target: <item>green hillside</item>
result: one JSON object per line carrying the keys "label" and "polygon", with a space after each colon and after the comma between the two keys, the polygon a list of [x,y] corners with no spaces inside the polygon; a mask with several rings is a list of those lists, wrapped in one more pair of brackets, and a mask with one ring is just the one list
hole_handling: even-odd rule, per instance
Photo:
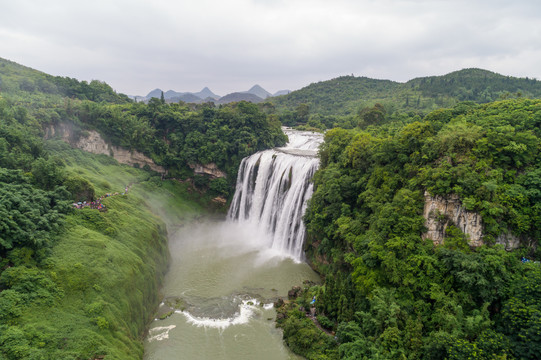
{"label": "green hillside", "polygon": [[345,76],[330,80],[315,83],[286,95],[270,99],[279,113],[293,112],[302,104],[308,104],[310,114],[331,115],[356,115],[365,107],[372,106],[377,103],[381,103],[390,111],[419,111],[425,113],[440,107],[449,107],[463,101],[472,101],[478,103],[486,103],[492,101],[515,97],[536,98],[541,97],[541,82],[534,79],[511,77],[480,69],[465,69],[440,76],[431,76],[413,79],[405,83],[400,83],[387,80],[377,80],[364,77]]}
{"label": "green hillside", "polygon": [[343,76],[338,78],[311,84],[301,89],[282,96],[269,99],[275,105],[278,110],[287,109],[293,111],[301,104],[308,104],[310,108],[310,113],[318,113],[326,115],[345,115],[355,113],[359,105],[372,101],[382,101],[387,98],[399,88],[401,84],[393,81],[372,79],[365,77]]}
{"label": "green hillside", "polygon": [[[275,119],[263,113],[254,104],[238,103],[217,109],[206,106],[192,108],[179,104],[166,104],[158,100],[145,104],[134,103],[117,94],[106,83],[54,77],[2,59],[0,68],[0,359],[142,359],[144,331],[159,301],[159,289],[168,261],[166,224],[178,225],[215,210],[216,206],[209,201],[218,195],[229,196],[235,177],[212,179],[194,174],[187,164],[214,162],[231,174],[235,174],[241,158],[261,149],[284,143],[286,139]],[[74,128],[77,136],[83,136],[88,129],[96,130],[114,144],[142,151],[167,168],[171,177],[183,177],[186,181],[164,180],[156,173],[119,164],[109,156],[84,153],[59,140],[44,140],[44,129],[62,123],[68,123]],[[95,203],[76,209],[77,202]]]}
{"label": "green hillside", "polygon": [[[325,277],[324,286],[307,286],[299,299],[279,310],[288,316],[280,320],[286,340],[293,350],[309,359],[538,359],[541,351],[541,287],[541,254],[538,245],[541,234],[541,166],[539,159],[541,148],[541,100],[518,99],[493,102],[481,105],[463,103],[453,108],[433,111],[423,118],[413,114],[398,121],[349,130],[336,128],[328,131],[320,151],[321,165],[314,178],[315,189],[305,216],[308,235],[306,250],[311,262]],[[470,246],[470,237],[451,221],[445,232],[443,244],[437,245],[421,236],[427,231],[423,214],[426,193],[447,198],[457,196],[465,210],[480,214],[483,223],[484,244],[478,247]],[[318,323],[329,331],[337,332],[334,339],[317,328],[298,308],[307,308],[314,296]],[[520,246],[512,251],[505,251],[501,238],[511,236],[520,240]],[[439,221],[447,221],[449,214],[439,213]]]}
{"label": "green hillside", "polygon": [[90,83],[67,77],[53,76],[47,74],[2,58],[0,58],[0,94],[5,97],[7,96],[19,100],[37,95],[41,97],[56,99],[60,97],[68,97],[73,99],[121,103],[130,102],[130,100],[125,94],[118,94],[108,85],[102,81],[94,80],[90,81]]}

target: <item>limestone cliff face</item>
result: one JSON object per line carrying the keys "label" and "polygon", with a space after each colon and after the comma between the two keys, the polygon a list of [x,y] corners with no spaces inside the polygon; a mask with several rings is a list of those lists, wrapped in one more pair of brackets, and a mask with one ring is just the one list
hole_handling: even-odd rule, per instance
{"label": "limestone cliff face", "polygon": [[[467,211],[462,205],[461,201],[457,195],[452,195],[447,198],[439,196],[432,196],[427,192],[425,192],[425,202],[424,209],[425,225],[428,230],[423,236],[423,239],[431,239],[434,243],[438,245],[443,243],[445,239],[445,231],[448,226],[452,224],[460,229],[469,236],[469,246],[476,247],[483,245],[483,228],[481,215],[475,212]],[[517,248],[529,239],[523,239],[510,233],[502,233],[497,237],[495,242],[504,246],[507,251],[512,250]]]}
{"label": "limestone cliff face", "polygon": [[190,168],[192,168],[193,169],[195,174],[202,174],[207,175],[214,178],[224,178],[226,177],[226,173],[220,170],[215,163],[210,163],[205,165],[199,164],[189,164]]}
{"label": "limestone cliff face", "polygon": [[[496,239],[496,243],[504,246],[507,251],[512,250],[517,248],[520,247],[521,243],[525,242],[526,243],[528,239],[521,239],[521,238],[510,233],[505,233],[507,234],[500,234]],[[529,247],[533,246],[533,244],[528,244]]]}
{"label": "limestone cliff face", "polygon": [[436,244],[443,244],[445,237],[445,231],[448,226],[452,224],[460,229],[469,236],[469,242],[470,246],[475,247],[483,245],[483,228],[481,215],[477,213],[466,210],[462,205],[461,201],[457,195],[452,195],[448,198],[444,198],[440,196],[433,197],[427,192],[425,192],[425,197],[424,216],[426,220],[425,225],[428,230],[423,236],[424,239],[431,239]]}
{"label": "limestone cliff face", "polygon": [[147,165],[154,171],[161,173],[166,173],[166,170],[161,166],[155,164],[152,159],[135,150],[131,150],[109,144],[103,139],[99,133],[93,130],[82,132],[79,137],[76,136],[73,127],[68,124],[59,124],[45,129],[45,138],[58,137],[72,145],[73,147],[96,154],[103,154],[114,157],[120,163],[135,166],[136,164],[140,167]]}

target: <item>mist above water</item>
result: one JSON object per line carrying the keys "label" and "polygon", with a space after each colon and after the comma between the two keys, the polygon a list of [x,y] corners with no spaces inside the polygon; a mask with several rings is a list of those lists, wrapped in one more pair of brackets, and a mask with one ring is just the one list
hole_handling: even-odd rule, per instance
{"label": "mist above water", "polygon": [[322,138],[319,134],[286,131],[291,141],[285,148],[263,151],[243,160],[239,176],[237,189],[227,221],[206,221],[185,225],[170,235],[171,264],[163,287],[164,300],[159,313],[171,314],[163,320],[156,319],[151,325],[145,344],[145,359],[225,359],[230,360],[255,359],[268,360],[297,359],[284,345],[280,330],[275,327],[273,302],[280,297],[286,297],[288,289],[307,280],[317,282],[319,278],[306,263],[301,262],[304,227],[302,220],[307,201],[312,193],[311,178],[319,163],[315,155]]}
{"label": "mist above water", "polygon": [[173,314],[164,320],[155,320],[151,325],[145,344],[145,359],[227,359],[236,360],[257,358],[265,360],[296,359],[283,344],[280,330],[275,328],[273,302],[280,297],[286,297],[288,289],[307,280],[318,282],[320,278],[304,263],[296,262],[272,249],[257,247],[253,232],[237,223],[209,221],[183,226],[170,238],[171,264],[163,287],[164,298],[182,302],[182,309],[167,308],[166,311],[173,310]]}

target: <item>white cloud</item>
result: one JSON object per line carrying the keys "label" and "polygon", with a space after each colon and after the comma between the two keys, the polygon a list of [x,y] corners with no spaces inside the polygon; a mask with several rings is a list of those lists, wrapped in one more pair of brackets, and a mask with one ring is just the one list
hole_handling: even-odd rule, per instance
{"label": "white cloud", "polygon": [[538,65],[541,61],[538,40],[541,36],[541,5],[531,1],[445,1],[339,0],[335,1],[311,0],[250,0],[118,1],[19,0],[5,3],[0,14],[0,30],[1,56],[52,74],[88,80],[97,78],[106,81],[119,91],[134,94],[143,94],[156,87],[181,91],[196,91],[207,85],[220,94],[247,89],[256,82],[271,91],[286,88],[293,89],[340,75],[351,74],[405,81],[417,76],[441,74],[467,67],[480,67],[510,75],[540,77]]}

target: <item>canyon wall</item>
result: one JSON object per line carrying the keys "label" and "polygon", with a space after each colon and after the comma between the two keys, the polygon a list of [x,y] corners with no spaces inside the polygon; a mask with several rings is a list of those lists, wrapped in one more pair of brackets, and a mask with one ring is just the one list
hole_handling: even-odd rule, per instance
{"label": "canyon wall", "polygon": [[95,154],[103,154],[114,157],[119,163],[142,167],[147,165],[154,171],[164,174],[167,171],[162,166],[155,164],[152,159],[135,150],[130,150],[107,143],[98,132],[93,130],[83,131],[77,137],[72,125],[63,123],[64,124],[51,125],[45,129],[45,137],[48,138],[58,137],[68,143],[73,147]]}

